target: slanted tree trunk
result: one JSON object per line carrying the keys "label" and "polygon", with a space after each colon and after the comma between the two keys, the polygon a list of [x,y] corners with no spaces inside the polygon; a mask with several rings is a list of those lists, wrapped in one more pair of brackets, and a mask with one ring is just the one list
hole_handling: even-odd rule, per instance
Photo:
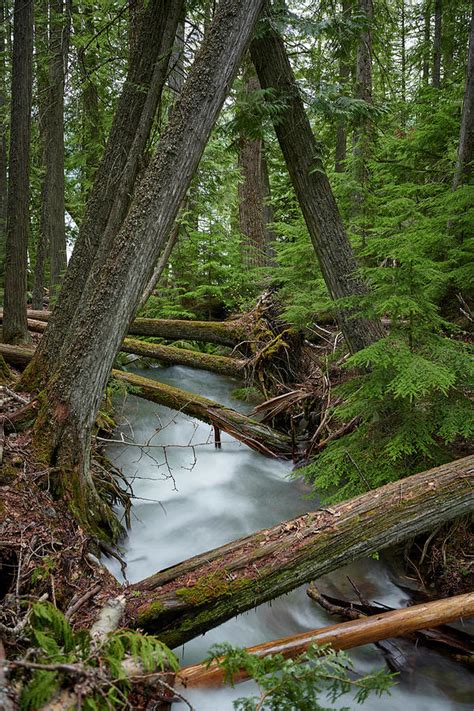
{"label": "slanted tree trunk", "polygon": [[[239,208],[239,223],[240,231],[244,238],[242,249],[243,263],[249,267],[264,267],[270,265],[270,241],[271,237],[266,220],[266,208],[269,198],[269,188],[268,173],[263,148],[263,140],[261,136],[251,136],[242,128],[240,132],[239,142],[238,165],[241,171],[241,180],[238,186]],[[253,66],[245,63],[245,87],[244,94],[248,101],[253,92],[261,88]]]}
{"label": "slanted tree trunk", "polygon": [[441,54],[442,32],[442,0],[434,0],[434,22],[435,20],[434,28],[433,51],[432,82],[432,86],[435,88],[440,88],[441,84]]}
{"label": "slanted tree trunk", "polygon": [[29,369],[23,374],[22,387],[34,387],[40,378],[43,382],[50,376],[58,356],[65,344],[68,331],[84,292],[84,287],[104,234],[108,230],[109,238],[120,225],[129,203],[141,156],[148,137],[165,80],[169,57],[183,0],[173,0],[167,3],[162,0],[151,0],[143,17],[139,49],[135,54],[132,65],[120,97],[104,156],[96,175],[94,186],[88,201],[74,250],[64,280],[64,286],[58,299],[50,327],[43,338]]}
{"label": "slanted tree trunk", "polygon": [[171,647],[177,646],[238,614],[274,598],[355,560],[437,527],[441,523],[473,512],[474,455],[394,482],[328,509],[312,512],[199,555],[147,578],[126,589],[128,618],[137,626],[156,634]]}
{"label": "slanted tree trunk", "polygon": [[[394,637],[404,637],[418,630],[435,627],[474,615],[474,593],[467,594],[420,604],[406,608],[384,612],[374,617],[366,617],[317,629],[254,646],[247,649],[248,653],[261,657],[280,653],[286,658],[294,658],[300,655],[311,646],[328,644],[335,650],[345,650]],[[198,664],[182,668],[176,675],[174,682],[187,688],[206,687],[216,687],[227,683],[225,671],[217,660],[210,665],[206,663]],[[249,678],[248,672],[241,668],[233,677],[234,684]]]}
{"label": "slanted tree trunk", "polygon": [[453,183],[453,190],[455,190],[461,185],[470,182],[474,169],[473,162],[474,164],[474,3],[473,1],[470,28],[469,43],[464,95],[461,123],[459,144],[454,178]]}
{"label": "slanted tree trunk", "polygon": [[7,211],[6,261],[4,305],[3,336],[4,341],[12,344],[29,342],[30,338],[27,328],[26,305],[27,273],[27,259],[29,228],[29,168],[32,84],[33,40],[33,3],[29,0],[15,0],[14,9],[14,26],[11,105],[8,199]]}
{"label": "slanted tree trunk", "polygon": [[59,494],[71,497],[76,516],[87,525],[96,526],[101,515],[88,473],[91,431],[112,365],[113,361],[150,274],[150,265],[154,264],[178,212],[226,95],[230,86],[262,5],[262,0],[222,0],[216,13],[214,22],[198,54],[185,86],[158,147],[157,155],[143,176],[126,219],[99,271],[93,268],[83,291],[81,307],[71,325],[71,333],[52,378],[42,394],[43,406],[33,433],[33,447],[38,458],[45,463],[55,464],[61,471],[57,484]]}
{"label": "slanted tree trunk", "polygon": [[[367,288],[357,274],[357,264],[326,174],[320,158],[315,138],[312,132],[287,54],[282,40],[270,23],[270,16],[266,13],[265,26],[252,41],[251,54],[262,88],[271,88],[286,102],[286,106],[275,119],[275,129],[311,238],[329,292],[334,300],[367,293]],[[338,318],[340,326],[351,352],[355,352],[369,345],[384,334],[380,323],[365,318],[352,309],[338,308]]]}

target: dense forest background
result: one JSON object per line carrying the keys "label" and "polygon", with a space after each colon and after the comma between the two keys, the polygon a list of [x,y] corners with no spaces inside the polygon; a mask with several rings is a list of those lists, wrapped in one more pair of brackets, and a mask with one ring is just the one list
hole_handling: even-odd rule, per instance
{"label": "dense forest background", "polygon": [[[388,335],[350,359],[348,366],[370,366],[369,372],[339,387],[335,418],[361,421],[357,430],[326,448],[317,461],[319,485],[330,489],[341,482],[337,496],[361,487],[358,460],[372,486],[456,456],[472,432],[472,412],[465,392],[470,379],[467,332],[472,324],[472,240],[474,216],[472,169],[472,65],[467,69],[471,7],[467,0],[383,1],[293,2],[281,5],[280,25],[324,164],[363,273],[371,287],[370,296],[358,301],[367,315],[383,317]],[[286,100],[270,89],[262,89],[248,57],[227,99],[158,268],[159,280],[151,283],[140,314],[151,317],[195,319],[222,318],[249,309],[263,290],[273,290],[285,318],[323,346],[330,340],[333,353],[327,355],[327,369],[345,354],[325,327],[335,315],[273,128]],[[44,1],[35,4],[28,259],[28,291],[34,308],[42,308],[45,293],[51,306],[73,246],[133,53],[136,29],[143,3]],[[140,168],[143,173],[167,123],[205,30],[213,18],[213,2],[189,2],[178,26],[167,81]],[[4,51],[1,64],[0,251],[3,280],[6,219],[6,193],[11,51]],[[2,49],[11,50],[13,7],[2,0]],[[463,142],[461,122],[464,99],[465,113]]]}

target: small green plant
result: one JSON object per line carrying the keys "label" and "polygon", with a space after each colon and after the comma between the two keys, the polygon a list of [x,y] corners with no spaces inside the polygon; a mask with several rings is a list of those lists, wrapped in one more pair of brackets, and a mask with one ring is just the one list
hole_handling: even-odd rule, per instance
{"label": "small green plant", "polygon": [[[294,659],[287,659],[281,654],[260,657],[228,644],[222,644],[211,647],[208,663],[215,661],[224,669],[226,681],[231,684],[236,674],[243,669],[256,681],[259,688],[259,696],[240,698],[233,702],[236,711],[302,711],[329,711],[327,704],[333,704],[342,696],[352,692],[357,703],[363,703],[371,692],[382,696],[394,683],[394,675],[383,669],[361,677],[354,674],[352,660],[343,652],[336,652],[328,646],[313,646]],[[346,711],[350,707],[345,707],[339,711]]]}
{"label": "small green plant", "polygon": [[36,647],[34,663],[44,667],[23,671],[23,684],[20,695],[20,709],[25,711],[42,707],[62,688],[74,689],[77,685],[83,695],[81,702],[83,711],[108,711],[129,707],[127,696],[132,684],[123,667],[124,660],[130,657],[139,662],[144,674],[152,672],[178,669],[179,665],[173,653],[155,637],[128,630],[119,630],[111,634],[98,648],[94,647],[90,634],[85,630],[74,631],[64,615],[50,603],[43,602],[34,604],[30,622],[30,633]]}

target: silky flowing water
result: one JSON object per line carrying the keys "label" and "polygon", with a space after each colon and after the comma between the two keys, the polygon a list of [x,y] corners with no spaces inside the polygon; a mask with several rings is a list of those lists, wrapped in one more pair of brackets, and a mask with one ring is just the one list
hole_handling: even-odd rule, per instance
{"label": "silky flowing water", "polygon": [[[287,479],[292,465],[265,458],[223,434],[221,450],[215,449],[209,426],[161,406],[127,395],[122,408],[124,422],[114,436],[149,445],[145,448],[115,444],[108,447],[109,456],[132,483],[136,499],[133,509],[132,528],[123,546],[129,582],[135,582],[163,568],[257,530],[268,527],[318,507],[317,501],[307,498],[303,484]],[[431,711],[474,708],[472,676],[467,669],[447,658],[425,648],[418,650],[408,642],[401,641],[396,643],[407,664],[390,696],[370,696],[362,708],[372,711],[383,708],[398,711]],[[304,586],[291,593],[231,620],[175,650],[183,666],[203,660],[212,644],[225,641],[241,646],[248,646],[334,623],[333,619],[307,597]],[[349,578],[355,582],[366,598],[395,607],[403,606],[408,595],[394,583],[385,563],[368,558],[318,579],[321,589],[340,597],[354,598]],[[136,371],[146,376],[205,396],[242,411],[251,409],[231,396],[232,390],[240,385],[237,381],[205,372],[176,366]],[[253,682],[246,682],[235,687],[216,690],[187,690],[186,696],[197,711],[225,711],[233,709],[233,699],[257,693]],[[384,666],[384,656],[373,644],[350,652],[358,673]],[[341,698],[336,707],[361,708],[348,695]],[[109,567],[120,578],[120,567],[113,562]],[[173,710],[180,711],[187,706],[173,703]]]}

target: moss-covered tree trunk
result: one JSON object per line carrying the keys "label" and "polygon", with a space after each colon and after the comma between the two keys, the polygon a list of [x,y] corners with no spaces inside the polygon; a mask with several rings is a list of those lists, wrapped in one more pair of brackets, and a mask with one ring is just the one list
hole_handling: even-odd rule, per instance
{"label": "moss-covered tree trunk", "polygon": [[81,305],[77,310],[53,376],[41,394],[42,407],[33,432],[33,448],[39,461],[58,469],[57,486],[60,494],[68,496],[78,518],[96,527],[95,514],[101,516],[100,508],[91,504],[91,496],[84,496],[84,488],[92,492],[88,471],[91,432],[114,359],[158,255],[176,217],[224,100],[231,85],[262,4],[262,0],[221,0],[212,25],[197,56],[169,123],[158,146],[157,154],[141,180],[126,218],[99,272],[93,268],[83,290]]}
{"label": "moss-covered tree trunk", "polygon": [[[286,104],[275,118],[274,125],[278,140],[283,153],[328,290],[334,300],[366,294],[367,288],[357,274],[357,263],[319,154],[319,150],[309,122],[283,42],[271,23],[271,11],[267,2],[262,26],[251,44],[250,51],[262,89],[272,88],[277,97]],[[339,324],[351,352],[355,352],[369,345],[384,334],[380,323],[361,316],[356,309],[344,308],[338,308]]]}
{"label": "moss-covered tree trunk", "polygon": [[126,589],[128,615],[131,623],[157,634],[170,646],[176,646],[238,614],[274,598],[316,578],[375,551],[379,551],[423,532],[430,531],[445,522],[473,511],[474,456],[470,456],[390,484],[330,508],[312,512],[204,553],[156,574]]}
{"label": "moss-covered tree trunk", "polygon": [[469,42],[464,94],[459,143],[457,159],[453,184],[454,191],[462,184],[469,183],[474,171],[473,163],[474,159],[474,2],[472,8],[470,27]]}

